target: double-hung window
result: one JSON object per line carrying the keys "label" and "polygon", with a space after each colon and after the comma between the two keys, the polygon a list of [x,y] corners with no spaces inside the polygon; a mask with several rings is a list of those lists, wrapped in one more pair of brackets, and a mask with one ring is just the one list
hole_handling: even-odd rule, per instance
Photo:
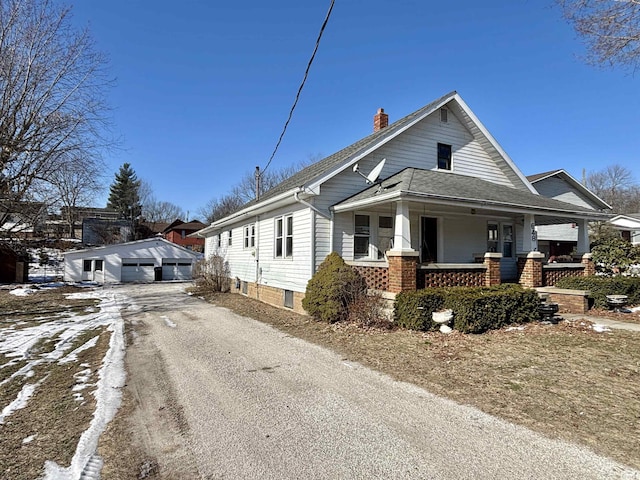
{"label": "double-hung window", "polygon": [[233,230],[231,228],[228,232],[228,246],[232,246],[232,234]]}
{"label": "double-hung window", "polygon": [[243,245],[245,249],[254,248],[255,246],[255,224],[248,224],[243,227]]}
{"label": "double-hung window", "polygon": [[293,219],[292,214],[275,218],[275,250],[274,254],[276,258],[291,258],[293,249]]}
{"label": "double-hung window", "polygon": [[372,214],[354,214],[354,259],[384,260],[385,256],[385,252],[393,247],[394,224],[394,220],[392,216]]}

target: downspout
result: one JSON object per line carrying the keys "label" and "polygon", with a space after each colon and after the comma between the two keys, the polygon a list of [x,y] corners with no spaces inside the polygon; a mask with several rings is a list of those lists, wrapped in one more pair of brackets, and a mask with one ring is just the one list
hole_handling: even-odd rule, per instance
{"label": "downspout", "polygon": [[255,242],[254,246],[256,267],[255,277],[256,279],[256,299],[259,299],[260,295],[259,296],[260,288],[259,290],[260,272],[259,245],[259,241],[260,235],[259,236],[260,227],[259,229],[260,221],[260,216],[256,214],[255,221]]}
{"label": "downspout", "polygon": [[311,247],[312,251],[311,260],[311,275],[315,274],[315,259],[316,255],[315,240],[315,213],[316,213],[325,218],[330,220],[330,252],[333,251],[333,212],[331,212],[331,215],[328,215],[313,205],[308,202],[299,198],[299,191],[296,191],[294,194],[295,201],[304,205],[309,208],[312,212],[312,223]]}

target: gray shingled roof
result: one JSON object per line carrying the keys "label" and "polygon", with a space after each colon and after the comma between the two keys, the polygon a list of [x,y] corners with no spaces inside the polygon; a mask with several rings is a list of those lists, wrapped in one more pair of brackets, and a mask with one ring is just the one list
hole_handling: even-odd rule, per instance
{"label": "gray shingled roof", "polygon": [[563,170],[557,169],[559,170],[554,170],[526,176],[527,180],[533,183],[540,179],[556,174],[562,171]]}
{"label": "gray shingled roof", "polygon": [[376,184],[337,204],[334,206],[345,206],[361,201],[372,200],[376,197],[395,192],[425,197],[458,201],[465,203],[470,202],[487,203],[489,209],[491,203],[498,204],[506,204],[513,207],[536,208],[559,212],[573,212],[607,218],[612,216],[600,212],[506,186],[497,184],[474,177],[442,172],[412,168],[407,168],[381,182],[382,189]]}
{"label": "gray shingled roof", "polygon": [[[378,131],[311,165],[303,169],[260,196],[260,202],[295,188],[303,186],[345,163],[349,159],[365,151],[385,138],[394,134],[418,117],[431,110],[439,104],[456,95],[457,91],[453,91],[435,100],[427,105]],[[244,205],[242,209],[258,203],[254,200]]]}

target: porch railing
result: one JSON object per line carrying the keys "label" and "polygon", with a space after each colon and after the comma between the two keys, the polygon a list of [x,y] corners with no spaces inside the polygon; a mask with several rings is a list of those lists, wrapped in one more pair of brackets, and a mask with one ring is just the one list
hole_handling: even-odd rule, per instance
{"label": "porch railing", "polygon": [[560,279],[575,276],[583,276],[584,274],[585,265],[581,263],[550,263],[542,266],[542,280],[543,286],[554,286]]}
{"label": "porch railing", "polygon": [[368,289],[374,290],[385,291],[389,290],[389,268],[387,262],[345,262],[348,264],[358,272],[364,279]]}
{"label": "porch railing", "polygon": [[440,264],[436,264],[419,265],[417,269],[417,289],[439,287],[462,286],[485,286],[487,267],[485,264],[473,263],[456,264],[452,263]]}

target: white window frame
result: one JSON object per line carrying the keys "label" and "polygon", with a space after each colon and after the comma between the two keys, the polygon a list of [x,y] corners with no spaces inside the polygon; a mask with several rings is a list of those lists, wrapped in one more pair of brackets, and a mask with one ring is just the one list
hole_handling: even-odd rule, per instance
{"label": "white window frame", "polygon": [[[390,214],[362,211],[355,211],[353,217],[353,257],[354,261],[362,260],[363,261],[386,261],[385,252],[380,248],[382,239],[387,239],[388,246],[393,248],[393,240],[395,220],[395,216]],[[357,233],[355,224],[356,216],[365,216],[369,218],[368,233]],[[356,254],[356,237],[363,238],[368,238],[367,255]],[[386,228],[383,230],[388,230],[385,235],[381,235],[380,217],[390,217],[392,220],[392,226],[390,229]]]}
{"label": "white window frame", "polygon": [[251,249],[255,248],[255,223],[251,223],[243,226],[243,249]]}
{"label": "white window frame", "polygon": [[227,244],[228,246],[232,246],[232,234],[233,230],[231,228],[228,232],[227,240]]}
{"label": "white window frame", "polygon": [[[503,258],[507,259],[510,258],[514,258],[516,246],[515,225],[511,222],[487,221],[487,251],[492,252],[501,253]],[[490,227],[496,232],[496,238],[489,237]],[[510,244],[511,255],[505,255],[505,249],[508,244]],[[511,230],[510,235],[512,236],[508,239],[504,228],[510,228]],[[495,246],[490,246],[490,242],[495,243]]]}
{"label": "white window frame", "polygon": [[281,259],[293,258],[293,214],[288,214],[274,218],[274,258]]}

